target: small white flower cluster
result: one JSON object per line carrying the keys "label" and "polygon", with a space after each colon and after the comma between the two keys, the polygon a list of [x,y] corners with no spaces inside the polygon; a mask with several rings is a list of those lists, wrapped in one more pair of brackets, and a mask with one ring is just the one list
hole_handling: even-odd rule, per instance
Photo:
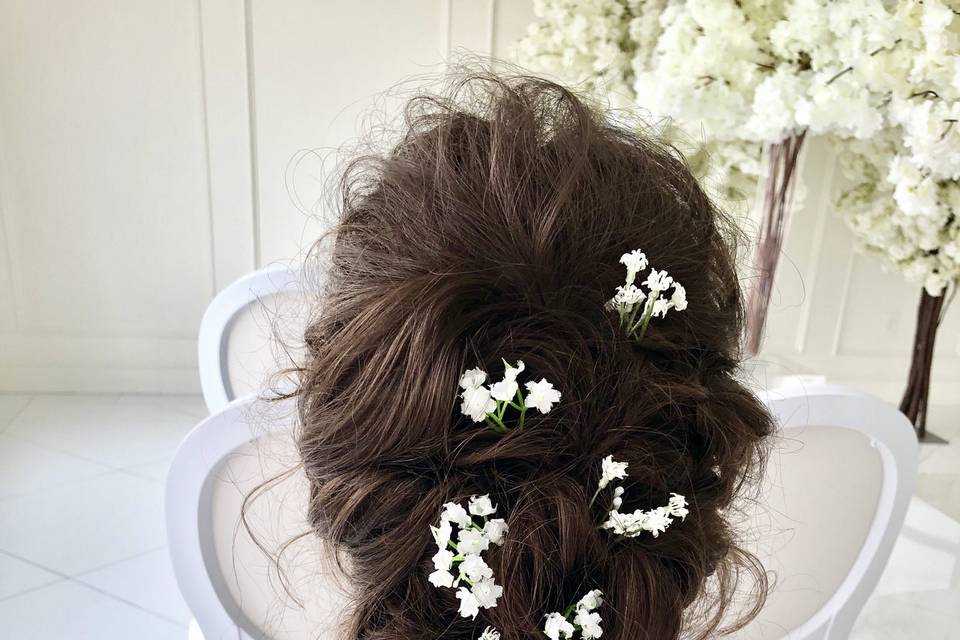
{"label": "small white flower cluster", "polygon": [[582,639],[590,639],[602,637],[603,629],[599,626],[603,619],[596,611],[602,604],[602,591],[594,589],[589,592],[563,613],[555,612],[545,615],[544,634],[552,640],[572,639],[579,630]]}
{"label": "small white flower cluster", "polygon": [[517,378],[524,370],[525,364],[520,360],[515,367],[504,360],[505,372],[501,381],[485,386],[488,374],[479,368],[469,369],[462,374],[459,384],[463,390],[461,394],[461,412],[476,422],[485,422],[497,431],[506,433],[507,429],[503,418],[508,406],[520,411],[517,423],[519,427],[523,426],[527,408],[533,408],[544,414],[549,412],[554,404],[559,402],[561,395],[550,382],[543,378],[538,382],[529,381],[525,383],[526,395],[521,392]]}
{"label": "small white flower cluster", "polygon": [[[639,509],[631,513],[621,513],[619,510],[622,505],[624,490],[619,484],[614,490],[614,494],[607,520],[599,528],[610,529],[616,534],[635,538],[645,531],[649,532],[656,538],[671,525],[674,518],[684,519],[688,514],[687,502],[684,496],[672,492],[667,505],[646,511]],[[627,463],[614,461],[612,456],[607,456],[602,460],[601,477],[591,503],[595,501],[598,494],[614,480],[620,480],[627,477]]]}
{"label": "small white flower cluster", "polygon": [[[621,325],[630,336],[642,341],[652,317],[665,317],[670,308],[681,311],[687,308],[688,304],[684,287],[665,272],[652,268],[646,279],[640,284],[648,289],[647,293],[635,283],[638,274],[647,268],[648,260],[643,252],[638,249],[622,255],[619,262],[626,267],[627,274],[624,285],[617,287],[615,296],[607,302],[607,308],[618,313]],[[662,294],[672,286],[673,292],[670,298]]]}
{"label": "small white flower cluster", "polygon": [[[430,527],[439,551],[432,557],[435,570],[429,576],[429,581],[437,587],[458,588],[456,596],[460,601],[459,612],[461,616],[475,618],[481,608],[496,608],[496,601],[502,594],[503,588],[495,583],[492,569],[486,563],[480,555],[492,545],[502,545],[508,528],[504,519],[487,519],[497,511],[488,495],[470,496],[467,510],[457,503],[444,503],[438,527]],[[499,635],[487,635],[480,638],[499,638]],[[481,524],[477,524],[474,518],[481,518]],[[469,587],[459,585],[465,582]]]}

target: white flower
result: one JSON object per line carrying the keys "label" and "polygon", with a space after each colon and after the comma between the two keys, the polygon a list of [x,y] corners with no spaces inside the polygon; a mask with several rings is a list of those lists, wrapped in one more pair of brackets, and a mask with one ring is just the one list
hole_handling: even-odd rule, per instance
{"label": "white flower", "polygon": [[575,632],[575,627],[559,613],[553,612],[545,616],[546,620],[543,630],[546,636],[552,640],[560,640],[560,638],[572,638]]}
{"label": "white flower", "polygon": [[646,298],[646,294],[639,288],[633,284],[616,287],[617,292],[611,302],[613,305],[624,306],[630,306],[640,302]]}
{"label": "white flower", "polygon": [[682,311],[686,309],[688,305],[685,288],[680,283],[674,282],[674,290],[671,299],[671,304],[674,309],[678,311]]}
{"label": "white flower", "polygon": [[645,513],[642,522],[643,529],[650,532],[654,537],[658,537],[660,533],[662,533],[671,525],[671,517],[666,507],[659,507]]}
{"label": "white flower", "polygon": [[472,496],[469,501],[469,512],[474,515],[482,517],[485,516],[490,515],[496,512],[496,508],[492,503],[488,494],[483,494],[485,495]]}
{"label": "white flower", "polygon": [[585,639],[597,638],[601,637],[603,632],[600,626],[601,617],[598,613],[589,611],[585,609],[578,609],[574,618],[574,623],[580,626],[581,636]]}
{"label": "white flower", "polygon": [[637,274],[648,266],[648,261],[644,253],[638,249],[622,255],[619,262],[627,267],[627,271],[626,284],[632,285]]}
{"label": "white flower", "polygon": [[464,389],[476,388],[484,384],[487,376],[486,372],[478,368],[474,368],[464,372],[460,378],[459,385]]}
{"label": "white flower", "polygon": [[441,549],[447,546],[452,534],[452,528],[449,520],[445,519],[442,515],[439,527],[435,527],[431,526],[431,530],[434,538],[437,544]]}
{"label": "white flower", "polygon": [[444,503],[441,515],[441,526],[444,521],[455,523],[462,527],[467,526],[472,523],[471,517],[464,508],[460,505],[452,502]]}
{"label": "white flower", "polygon": [[483,532],[475,529],[467,529],[460,532],[457,544],[458,551],[462,554],[478,554],[488,549],[490,541]]}
{"label": "white flower", "polygon": [[434,565],[436,571],[449,571],[455,556],[449,549],[442,548],[432,558]]}
{"label": "white flower", "polygon": [[472,582],[476,582],[486,578],[493,578],[493,571],[479,555],[473,554],[467,554],[459,566],[460,573],[465,576]]}
{"label": "white flower", "polygon": [[621,486],[617,486],[614,490],[614,494],[617,498],[618,497],[622,496],[625,492],[624,488]]}
{"label": "white flower", "polygon": [[492,627],[487,626],[477,640],[501,640],[501,635],[497,630]]}
{"label": "white flower", "polygon": [[643,521],[645,516],[644,512],[638,510],[631,513],[622,513],[615,510],[611,510],[608,515],[608,518],[601,526],[606,529],[612,529],[615,534],[630,537],[635,537],[643,531]]}
{"label": "white flower", "polygon": [[551,383],[542,378],[539,382],[526,382],[525,386],[528,392],[524,400],[526,406],[532,408],[536,409],[542,413],[547,413],[551,410],[552,406],[560,401],[561,393],[555,389]]}
{"label": "white flower", "polygon": [[457,590],[456,597],[460,600],[459,613],[462,617],[470,617],[475,619],[476,615],[479,613],[480,603],[476,596],[469,590],[465,587],[461,587]]}
{"label": "white flower", "polygon": [[516,381],[517,376],[523,371],[525,367],[523,361],[518,361],[516,367],[505,363],[506,366],[503,380],[490,386],[490,395],[496,400],[503,402],[512,400],[517,393],[519,387]]}
{"label": "white flower", "polygon": [[438,587],[453,587],[454,576],[448,571],[437,570],[431,573],[428,578],[429,582]]}
{"label": "white flower", "polygon": [[611,454],[602,459],[602,473],[598,488],[603,489],[613,480],[626,478],[627,474],[626,470],[628,466],[628,463],[614,461]]}
{"label": "white flower", "polygon": [[644,283],[651,292],[659,292],[664,291],[670,287],[673,282],[673,278],[669,276],[666,270],[658,271],[656,269],[652,269]]}
{"label": "white flower", "polygon": [[612,505],[614,510],[619,510],[619,509],[622,505],[623,501],[621,497],[617,496],[615,496],[613,500]]}
{"label": "white flower", "polygon": [[472,587],[472,591],[480,606],[484,608],[492,608],[497,606],[496,600],[502,595],[503,588],[495,583],[492,577],[487,577],[476,582]]}
{"label": "white flower", "polygon": [[658,298],[653,301],[653,306],[652,317],[665,317],[668,311],[671,307],[671,302],[663,298]]}
{"label": "white flower", "polygon": [[598,589],[594,589],[585,594],[577,604],[577,608],[583,608],[589,611],[599,608],[602,604],[602,591]]}
{"label": "white flower", "polygon": [[683,519],[688,515],[687,503],[685,497],[679,494],[671,493],[671,495],[667,508],[671,516]]}
{"label": "white flower", "polygon": [[461,395],[462,400],[461,407],[461,412],[465,415],[469,416],[474,422],[482,422],[485,418],[486,414],[491,413],[496,410],[497,406],[496,402],[491,396],[491,392],[485,387],[482,386],[478,387],[472,387],[465,389]]}
{"label": "white flower", "polygon": [[499,545],[503,544],[504,537],[508,530],[508,527],[504,519],[490,519],[484,526],[483,531],[487,538],[494,544]]}

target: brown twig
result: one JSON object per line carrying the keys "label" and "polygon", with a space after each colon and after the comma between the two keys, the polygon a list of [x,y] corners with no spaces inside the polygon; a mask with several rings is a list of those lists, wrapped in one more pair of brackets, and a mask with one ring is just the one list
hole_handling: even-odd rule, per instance
{"label": "brown twig", "polygon": [[944,310],[946,295],[932,296],[923,290],[918,307],[916,327],[910,367],[906,387],[899,408],[915,427],[919,438],[926,436],[926,424],[931,373],[936,335]]}
{"label": "brown twig", "polygon": [[755,258],[755,266],[758,276],[750,293],[747,308],[745,343],[744,347],[748,356],[758,354],[763,336],[773,281],[781,252],[792,188],[796,178],[799,156],[806,134],[805,130],[770,146],[768,154],[769,169],[765,189],[762,218]]}

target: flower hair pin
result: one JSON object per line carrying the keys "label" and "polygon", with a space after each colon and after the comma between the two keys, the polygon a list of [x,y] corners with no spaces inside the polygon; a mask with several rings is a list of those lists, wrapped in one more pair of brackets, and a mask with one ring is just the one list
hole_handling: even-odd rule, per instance
{"label": "flower hair pin", "polygon": [[[495,583],[492,570],[480,555],[488,549],[490,544],[502,545],[508,528],[504,519],[487,519],[497,511],[488,495],[470,496],[467,510],[459,504],[450,502],[443,505],[439,526],[430,528],[439,551],[432,558],[435,570],[429,576],[428,580],[436,587],[457,588],[456,596],[460,601],[459,612],[461,616],[475,618],[481,608],[496,608],[496,601],[502,594],[503,588]],[[500,636],[494,629],[487,629],[481,637],[484,640],[496,640]],[[460,582],[470,586],[461,586]]]}
{"label": "flower hair pin", "polygon": [[[618,313],[621,327],[625,329],[628,335],[638,341],[642,340],[653,317],[664,318],[669,310],[683,311],[688,306],[685,288],[668,275],[666,270],[659,271],[652,268],[640,287],[635,284],[637,275],[648,267],[648,260],[643,252],[638,249],[621,256],[620,263],[626,267],[627,273],[624,285],[617,287],[615,296],[607,302],[606,307]],[[672,287],[673,292],[669,299],[665,296],[665,292]],[[644,285],[648,291],[643,290]]]}
{"label": "flower hair pin", "polygon": [[[599,526],[603,529],[612,529],[615,534],[630,538],[639,536],[644,531],[650,532],[655,539],[672,524],[675,518],[685,519],[689,512],[685,497],[676,493],[671,494],[667,505],[646,511],[638,509],[630,513],[622,513],[618,510],[622,507],[624,488],[619,485],[614,488],[614,495],[608,515],[608,519]],[[601,461],[601,479],[590,503],[592,505],[602,490],[606,488],[612,481],[624,479],[628,475],[626,471],[628,464],[614,461],[611,455]]]}
{"label": "flower hair pin", "polygon": [[591,639],[601,637],[603,631],[600,626],[601,616],[594,611],[602,605],[602,594],[600,590],[595,589],[590,591],[577,602],[569,606],[563,613],[555,612],[546,615],[543,633],[552,640],[569,639],[575,638],[575,634],[579,632],[582,639]]}
{"label": "flower hair pin", "polygon": [[503,359],[505,370],[502,381],[486,386],[487,373],[479,368],[469,369],[462,374],[459,384],[463,390],[461,394],[461,412],[476,422],[484,422],[500,433],[508,431],[504,421],[504,416],[508,406],[520,412],[516,423],[521,429],[524,425],[525,415],[529,408],[533,408],[544,414],[549,412],[554,404],[560,401],[561,394],[544,377],[538,382],[525,382],[526,396],[521,391],[517,378],[525,369],[524,363],[520,360],[515,367]]}

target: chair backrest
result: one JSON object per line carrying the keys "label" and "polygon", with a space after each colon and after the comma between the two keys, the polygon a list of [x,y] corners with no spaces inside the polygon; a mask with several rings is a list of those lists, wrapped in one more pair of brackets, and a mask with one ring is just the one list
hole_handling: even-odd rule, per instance
{"label": "chair backrest", "polygon": [[307,482],[297,464],[297,453],[292,438],[294,401],[271,402],[250,396],[229,403],[224,409],[201,422],[180,445],[168,472],[166,499],[166,521],[171,558],[178,585],[206,640],[339,640],[340,614],[345,611],[348,593],[330,554],[311,531],[306,519],[308,495]]}
{"label": "chair backrest", "polygon": [[[875,587],[903,521],[917,466],[917,446],[910,424],[898,411],[874,398],[842,388],[820,385],[772,391],[764,397],[781,427],[767,471],[761,500],[747,507],[742,524],[746,543],[777,576],[778,583],[760,617],[734,638],[845,639],[865,601]],[[181,444],[170,468],[167,489],[167,524],[170,550],[178,583],[207,640],[230,638],[266,640],[335,638],[349,591],[327,552],[311,533],[301,538],[284,553],[278,566],[287,572],[283,578],[239,522],[242,499],[276,474],[293,469],[280,483],[265,488],[247,507],[248,518],[256,541],[271,551],[310,529],[305,521],[307,498],[306,480],[295,466],[297,457],[291,434],[293,402],[269,403],[252,397],[236,401],[198,425]]]}
{"label": "chair backrest", "polygon": [[822,385],[782,387],[766,393],[764,399],[779,424],[758,500],[743,505],[743,544],[757,555],[773,579],[773,589],[758,618],[732,637],[751,640],[773,638],[846,639],[866,601],[875,588],[903,523],[914,484],[918,460],[918,447],[911,424],[896,408],[870,396],[840,387]]}
{"label": "chair backrest", "polygon": [[198,338],[198,362],[203,396],[209,411],[216,412],[236,398],[261,390],[271,374],[292,364],[302,340],[302,330],[310,307],[306,292],[315,283],[307,283],[302,270],[279,265],[272,265],[242,277],[221,291],[208,305],[201,322]]}

